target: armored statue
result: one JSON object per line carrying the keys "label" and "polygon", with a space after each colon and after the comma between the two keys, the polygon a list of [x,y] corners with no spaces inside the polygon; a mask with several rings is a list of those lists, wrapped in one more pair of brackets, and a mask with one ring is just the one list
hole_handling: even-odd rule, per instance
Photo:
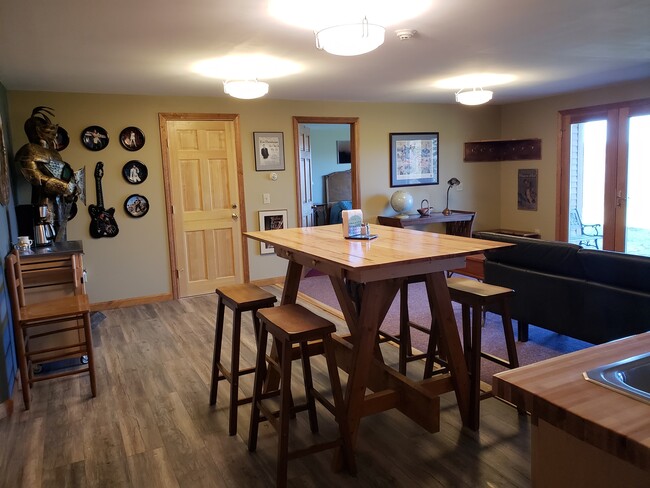
{"label": "armored statue", "polygon": [[51,108],[40,106],[33,109],[31,116],[25,122],[24,127],[29,143],[21,147],[17,152],[15,158],[24,176],[32,185],[32,204],[39,205],[47,205],[50,210],[51,220],[56,230],[56,242],[65,241],[67,221],[76,214],[76,201],[80,198],[85,204],[85,167],[75,173],[69,164],[63,160],[60,154],[55,148],[55,141],[58,125],[52,123],[49,116],[54,116]]}

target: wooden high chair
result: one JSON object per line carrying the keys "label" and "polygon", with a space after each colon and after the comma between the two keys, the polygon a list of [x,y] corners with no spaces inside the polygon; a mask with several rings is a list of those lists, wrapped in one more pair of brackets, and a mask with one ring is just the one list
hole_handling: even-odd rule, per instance
{"label": "wooden high chair", "polygon": [[[30,408],[30,388],[35,382],[89,372],[92,396],[96,397],[96,385],[91,333],[90,307],[87,295],[83,291],[82,276],[83,270],[78,256],[72,255],[68,266],[57,269],[29,270],[29,282],[51,282],[54,277],[60,282],[72,284],[76,294],[27,305],[25,298],[25,276],[22,269],[18,252],[14,250],[5,258],[5,269],[9,294],[11,302],[16,349],[19,366],[23,397],[26,411]],[[71,358],[79,358],[81,365],[87,356],[87,364],[73,369],[35,376],[33,372],[33,365]],[[50,340],[67,333],[66,340],[60,343]],[[78,339],[71,342],[70,336]],[[34,346],[29,344],[34,341]]]}

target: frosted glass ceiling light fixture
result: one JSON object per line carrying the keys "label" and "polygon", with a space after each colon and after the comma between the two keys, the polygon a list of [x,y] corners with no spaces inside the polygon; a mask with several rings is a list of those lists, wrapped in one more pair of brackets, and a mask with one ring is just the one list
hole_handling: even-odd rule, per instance
{"label": "frosted glass ceiling light fixture", "polygon": [[229,80],[224,82],[224,92],[233,97],[243,99],[252,99],[259,98],[267,94],[269,89],[268,83],[257,81],[259,80]]}
{"label": "frosted glass ceiling light fixture", "polygon": [[327,27],[320,30],[315,33],[317,48],[324,50],[331,54],[342,56],[354,56],[364,54],[374,50],[384,43],[385,31],[384,27],[374,24],[370,24],[365,16],[362,21],[358,23],[344,24]]}
{"label": "frosted glass ceiling light fixture", "polygon": [[455,96],[457,102],[466,105],[478,105],[486,103],[491,100],[493,96],[493,92],[488,90],[484,90],[480,88],[474,88],[470,91],[464,91],[463,92],[464,88],[458,91]]}

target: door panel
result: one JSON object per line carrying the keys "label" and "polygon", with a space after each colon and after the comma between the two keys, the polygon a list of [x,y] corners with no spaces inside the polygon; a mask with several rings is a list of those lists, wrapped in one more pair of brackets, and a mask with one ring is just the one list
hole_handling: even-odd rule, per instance
{"label": "door panel", "polygon": [[169,142],[171,186],[176,258],[179,296],[183,297],[213,292],[217,286],[242,282],[241,224],[239,218],[239,201],[234,133],[233,123],[221,121],[167,121]]}
{"label": "door panel", "polygon": [[302,124],[299,127],[299,152],[300,170],[299,174],[300,182],[300,191],[302,212],[302,227],[314,226],[313,197],[313,182],[311,150],[311,136],[309,127]]}
{"label": "door panel", "polygon": [[650,151],[647,142],[650,137],[650,114],[629,117],[627,140],[627,176],[625,189],[619,193],[617,205],[625,214],[624,242],[622,246],[627,253],[639,255],[650,256],[650,218],[648,212],[650,208],[650,193],[647,188],[650,177]]}

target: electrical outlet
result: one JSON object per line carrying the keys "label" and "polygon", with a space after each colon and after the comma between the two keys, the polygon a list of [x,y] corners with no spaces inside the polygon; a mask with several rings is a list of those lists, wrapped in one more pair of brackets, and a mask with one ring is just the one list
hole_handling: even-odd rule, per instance
{"label": "electrical outlet", "polygon": [[263,193],[263,203],[266,204],[270,204],[271,202],[271,198],[269,193]]}
{"label": "electrical outlet", "polygon": [[461,182],[460,184],[456,186],[456,190],[459,191],[463,191],[464,187],[463,189],[463,185]]}

